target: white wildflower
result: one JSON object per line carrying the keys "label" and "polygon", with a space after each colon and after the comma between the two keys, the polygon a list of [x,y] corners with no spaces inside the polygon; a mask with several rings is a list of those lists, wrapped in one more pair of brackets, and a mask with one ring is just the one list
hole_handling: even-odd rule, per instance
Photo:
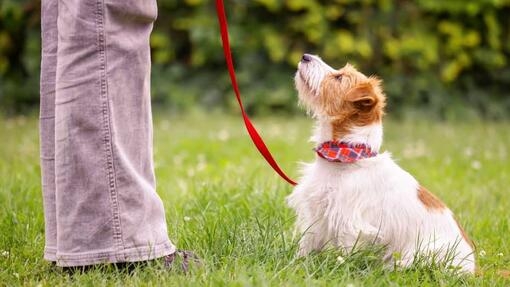
{"label": "white wildflower", "polygon": [[338,255],[337,260],[340,264],[343,264],[345,261],[344,257],[340,256],[339,257]]}
{"label": "white wildflower", "polygon": [[218,139],[221,141],[227,141],[230,137],[230,135],[228,131],[226,130],[221,130],[218,134]]}
{"label": "white wildflower", "polygon": [[199,162],[196,167],[196,171],[204,171],[207,167],[207,163],[205,162]]}
{"label": "white wildflower", "polygon": [[475,160],[471,162],[471,167],[476,170],[479,170],[481,168],[481,164],[480,161],[476,160]]}
{"label": "white wildflower", "polygon": [[414,143],[413,143],[406,146],[405,147],[402,152],[402,156],[405,158],[417,158],[425,156],[427,152],[426,146],[424,142],[423,141],[419,141]]}
{"label": "white wildflower", "polygon": [[184,221],[190,221],[191,219],[191,217],[185,216],[184,215],[184,219],[183,217]]}
{"label": "white wildflower", "polygon": [[485,250],[481,250],[479,253],[480,258],[481,257],[485,257],[486,255],[486,251]]}
{"label": "white wildflower", "polygon": [[473,148],[471,147],[466,147],[464,150],[464,154],[466,157],[470,157],[473,156],[474,152],[473,153]]}

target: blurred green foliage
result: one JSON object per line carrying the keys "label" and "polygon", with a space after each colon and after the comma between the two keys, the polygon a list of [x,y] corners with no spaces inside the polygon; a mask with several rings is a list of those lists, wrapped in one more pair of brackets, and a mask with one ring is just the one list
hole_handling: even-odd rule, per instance
{"label": "blurred green foliage", "polygon": [[[334,67],[339,67],[350,61],[366,74],[376,74],[383,78],[389,99],[389,107],[395,114],[409,107],[424,109],[442,117],[453,117],[475,111],[488,118],[504,118],[510,116],[510,64],[510,0],[330,0],[264,0],[246,1],[226,1],[232,47],[241,88],[249,111],[255,113],[296,110],[296,99],[292,79],[296,65],[302,54],[307,52],[319,55]],[[153,96],[156,104],[164,104],[177,110],[186,110],[198,105],[213,108],[236,109],[223,57],[214,5],[214,1],[198,0],[158,0],[159,17],[151,38],[153,53]],[[0,105],[15,110],[37,103],[39,48],[39,0],[3,0],[0,11]]]}
{"label": "blurred green foliage", "polygon": [[0,108],[5,111],[19,111],[28,107],[35,106],[38,102],[38,97],[40,57],[40,5],[39,1],[23,0],[0,0]]}

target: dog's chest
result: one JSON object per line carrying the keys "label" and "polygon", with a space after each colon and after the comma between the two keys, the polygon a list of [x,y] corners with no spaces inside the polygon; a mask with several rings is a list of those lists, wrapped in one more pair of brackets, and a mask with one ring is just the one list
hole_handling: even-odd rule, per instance
{"label": "dog's chest", "polygon": [[379,221],[384,214],[395,212],[395,207],[400,205],[404,202],[414,200],[417,183],[413,177],[393,163],[389,155],[382,154],[376,158],[353,164],[342,164],[327,162],[323,160],[317,161],[306,168],[300,192],[309,199],[309,203],[313,205],[326,215],[331,215],[338,219],[343,218],[348,221],[356,218],[372,222]]}

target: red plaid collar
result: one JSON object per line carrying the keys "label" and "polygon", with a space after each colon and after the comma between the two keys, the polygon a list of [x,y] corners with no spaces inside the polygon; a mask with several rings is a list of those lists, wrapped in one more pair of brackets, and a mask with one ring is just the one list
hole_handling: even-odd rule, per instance
{"label": "red plaid collar", "polygon": [[376,156],[377,152],[371,150],[369,146],[365,144],[352,144],[344,142],[332,141],[324,142],[314,149],[319,157],[331,162],[353,163],[359,160]]}

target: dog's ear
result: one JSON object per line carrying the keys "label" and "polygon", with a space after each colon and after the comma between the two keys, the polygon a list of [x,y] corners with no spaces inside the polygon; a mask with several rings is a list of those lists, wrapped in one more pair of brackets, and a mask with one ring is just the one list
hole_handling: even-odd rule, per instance
{"label": "dog's ear", "polygon": [[347,95],[346,99],[353,104],[354,107],[360,111],[371,111],[379,102],[383,100],[380,85],[380,80],[371,76],[368,81],[360,84],[353,88]]}
{"label": "dog's ear", "polygon": [[350,91],[347,96],[347,101],[351,102],[355,108],[361,111],[369,111],[377,104],[378,100],[377,96],[374,91],[370,84],[366,83],[367,84],[361,84],[357,86]]}

